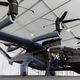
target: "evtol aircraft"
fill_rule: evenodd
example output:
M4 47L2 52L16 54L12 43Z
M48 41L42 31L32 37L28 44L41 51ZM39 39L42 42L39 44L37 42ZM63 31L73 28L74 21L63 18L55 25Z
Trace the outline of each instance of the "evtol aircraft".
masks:
M3 44L8 47L7 48L7 51L6 53L5 49L4 51L0 46L0 53L2 53L8 60L10 65L11 63L11 66L14 62L17 63L21 64L20 67L20 71L22 76L24 76L28 75L28 66L30 67L38 70L42 70L46 71L45 75L50 75L54 76L55 75L55 71L59 70L63 71L61 70L70 70L74 71L78 73L80 73L80 49L76 49L68 47L61 47L61 38L59 36L61 32L62 28L63 30L63 25L61 28L60 26L63 22L63 24L68 22L77 21L75 20L80 20L80 19L64 20L65 17L67 13L67 12L66 10L60 18L58 17L55 22L56 28L56 30L52 32L36 37L32 39L31 40L27 39L12 35L8 34L4 32L0 31L0 40L5 42L0 42ZM13 57L9 56L9 54L7 52L12 52L13 51L18 49L19 48L23 48L24 52L23 51L17 55ZM37 42L42 41L42 43L39 43ZM6 25L3 28L8 26ZM15 0L11 0L13 1Z

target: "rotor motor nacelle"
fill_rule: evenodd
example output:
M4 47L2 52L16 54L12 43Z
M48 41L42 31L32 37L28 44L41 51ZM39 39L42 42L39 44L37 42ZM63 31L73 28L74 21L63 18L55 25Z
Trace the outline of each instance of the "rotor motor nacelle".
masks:
M9 10L8 15L11 15L12 19L13 20L14 20L16 15L18 15L18 3L17 2L13 2L9 4Z

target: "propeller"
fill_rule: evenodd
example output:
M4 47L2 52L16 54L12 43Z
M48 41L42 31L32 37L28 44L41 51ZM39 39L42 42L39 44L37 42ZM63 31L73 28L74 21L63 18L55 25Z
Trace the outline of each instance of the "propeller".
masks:
M0 5L4 6L8 6L12 3L18 3L17 0L6 0L9 2L0 1Z
M58 31L59 35L61 31L64 27L65 26L61 24L64 23L62 24L67 23L75 21L80 20L80 18L72 19L68 20L64 20L68 12L66 10L62 15L61 17L57 17L55 23L53 23L49 25L43 26L43 28L47 27L45 26L56 25L56 31ZM51 21L50 19L49 21ZM47 20L47 19L46 18L46 20Z
M9 3L8 2L4 2L0 1L0 5L5 6L9 6Z
M20 7L24 9L26 9L32 12L33 14L34 12L34 11L30 9L20 6L18 5L23 1L25 0L20 0L19 4L17 1L18 0L7 0L7 2L0 1L0 5L5 6L9 6L9 10L7 14L8 15L10 15L13 21L14 20L15 20L17 14L18 16L18 7Z
M49 24L52 25L56 25L56 31L58 31L59 35L61 31L63 26L61 27L60 25L63 21L67 14L67 11L65 11L62 15L61 17L57 17L55 23ZM45 28L46 26L50 26L48 25L42 27Z
M16 5L17 4L18 4L17 0L6 0L9 2L0 1L0 5L5 6L10 6L12 4Z
M55 22L56 27L56 31L58 31L59 35L61 31L63 27L64 26L61 27L60 25L63 21L67 14L67 12L66 10L60 18L58 16Z

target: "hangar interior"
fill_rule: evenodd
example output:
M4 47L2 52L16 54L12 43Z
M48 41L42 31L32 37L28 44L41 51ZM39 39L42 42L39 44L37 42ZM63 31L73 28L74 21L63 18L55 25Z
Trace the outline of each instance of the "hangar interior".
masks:
M68 11L68 13L66 17L65 16L65 20L67 19L71 19L80 18L79 8L80 6L80 0L18 0L19 4L18 8L19 8L18 16L17 17L15 22L11 25L10 25L0 31L4 32L21 37L27 39L31 39L38 36L51 32L55 30L55 26L54 23L57 17L59 17L66 11ZM64 28L61 33L60 37L62 38L61 45L61 46L65 46L75 48L80 47L80 44L76 44L80 41L74 38L75 37L80 37L80 21L77 21L73 22L64 24ZM9 65L7 60L1 53L0 55L0 75L18 75L20 74L19 69L20 65L15 63L14 62L13 66ZM72 76L80 76L80 75L72 71L60 71L55 73L57 74L55 75ZM1 21L7 16L8 8L9 7L0 6L0 12L1 10L0 17L0 21ZM45 72L43 71L38 71L31 68L27 68L29 69L29 73L27 74L32 75L44 75ZM13 56L19 53L22 49L19 49L10 53L7 54L10 54L12 56ZM0 44L0 45L5 51L6 47L4 45ZM7 1L5 0L4 0L2 1ZM0 0L1 1L3 0Z

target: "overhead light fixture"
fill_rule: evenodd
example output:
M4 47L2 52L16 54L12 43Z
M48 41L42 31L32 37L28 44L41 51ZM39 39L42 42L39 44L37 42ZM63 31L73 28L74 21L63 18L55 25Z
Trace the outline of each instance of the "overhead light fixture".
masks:
M33 37L34 35L32 32L31 36Z
M67 29L68 32L72 31L70 30L72 29Z

